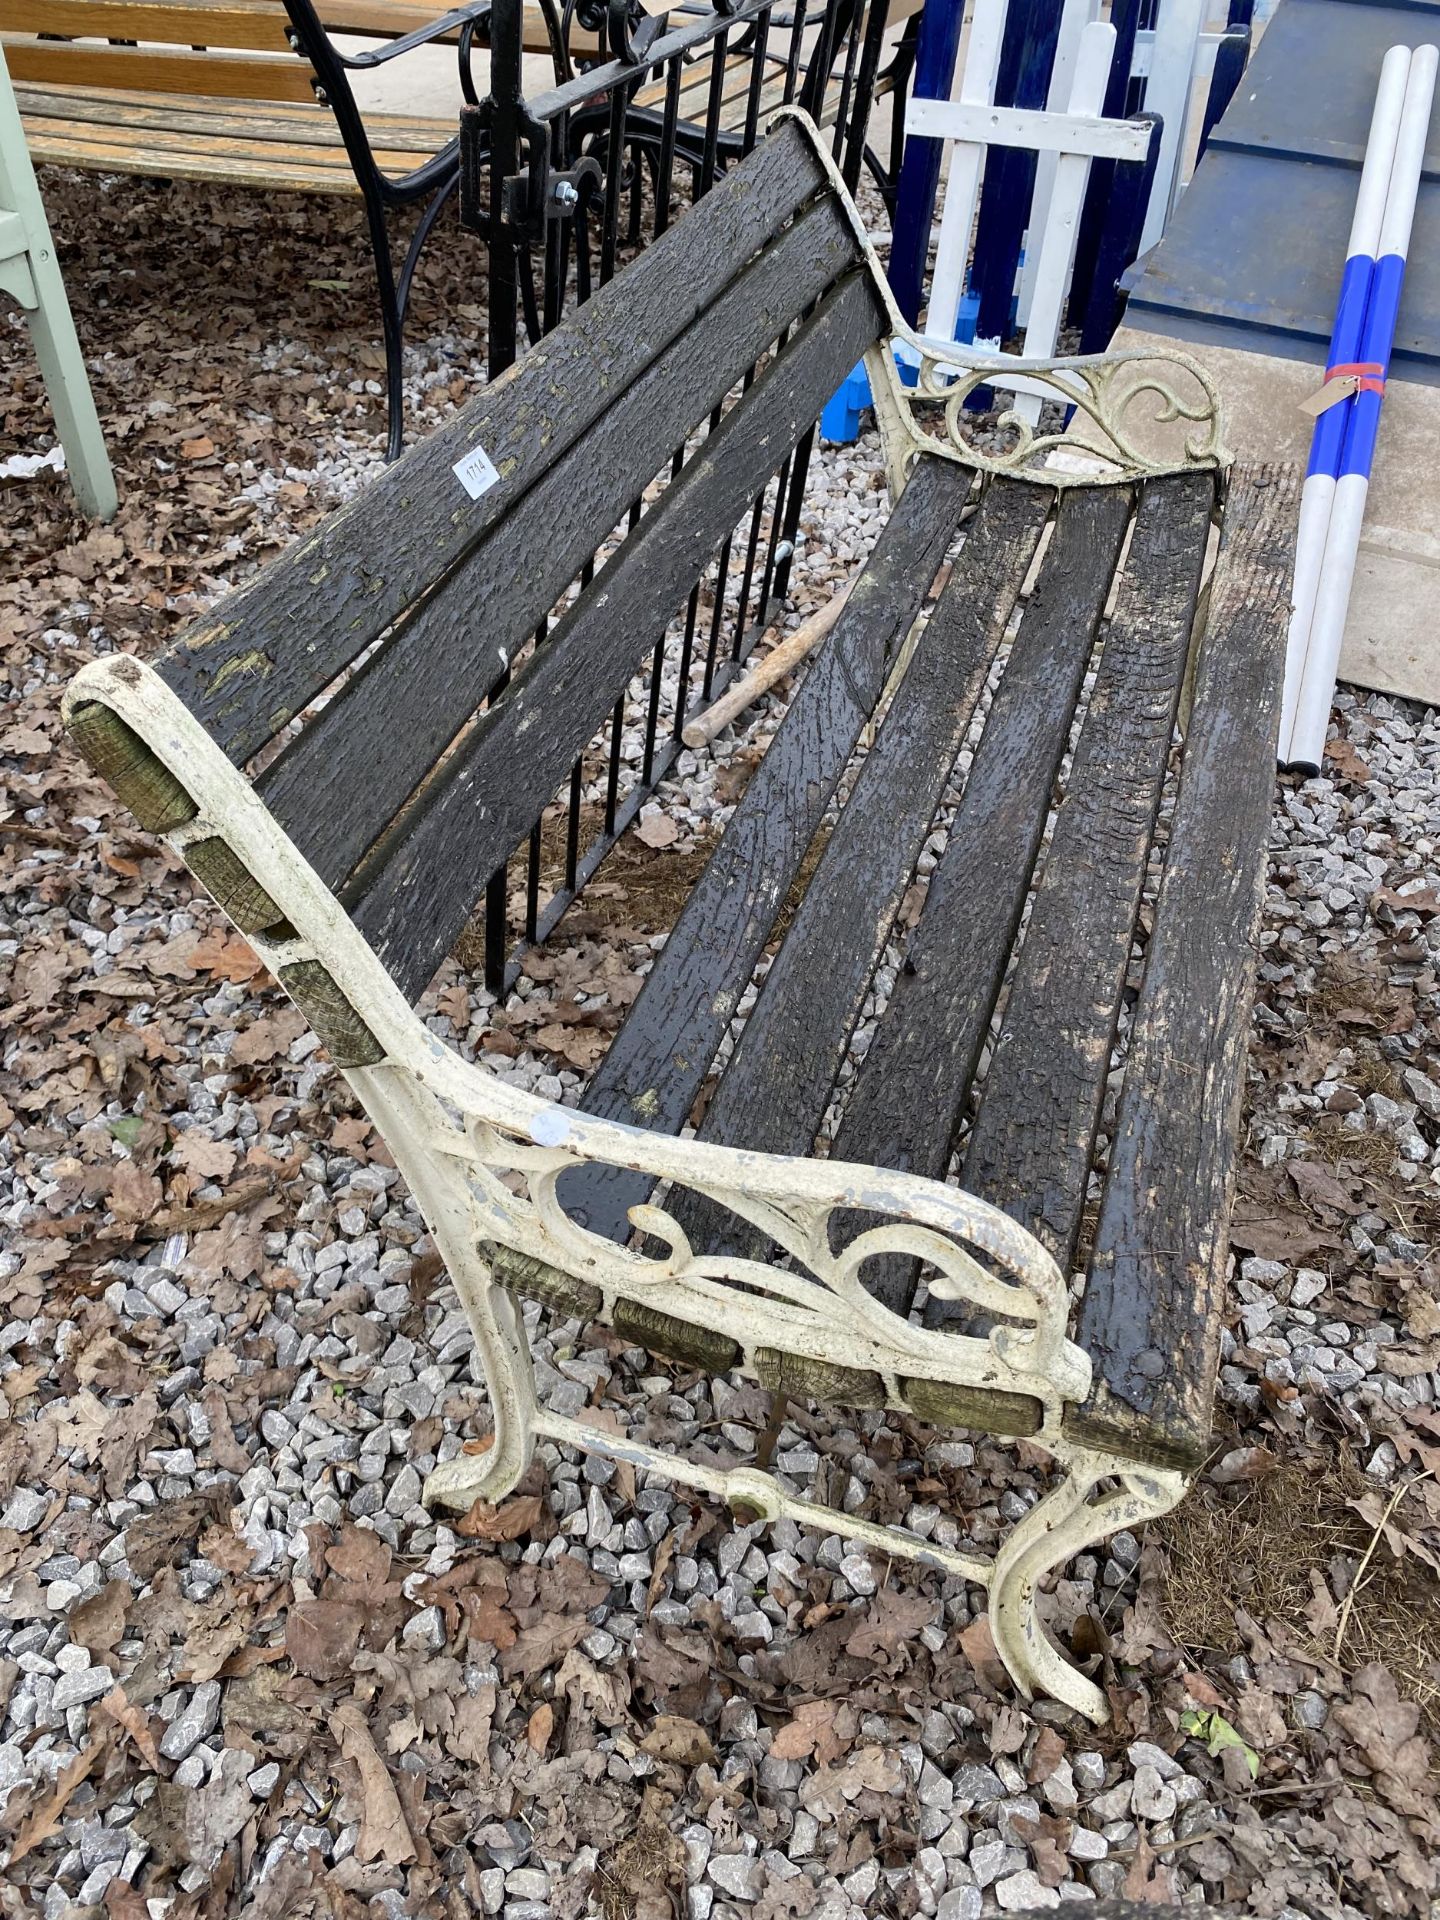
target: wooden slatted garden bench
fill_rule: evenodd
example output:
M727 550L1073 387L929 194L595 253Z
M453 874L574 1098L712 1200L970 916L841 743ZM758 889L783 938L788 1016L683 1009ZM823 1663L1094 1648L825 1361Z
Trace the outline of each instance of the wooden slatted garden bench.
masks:
M966 445L964 399L984 370L923 348L920 388L900 387L889 343L902 330L857 216L814 125L793 113L674 228L367 492L226 600L151 666L123 656L88 664L68 690L70 734L150 832L165 834L302 1008L381 1131L428 1222L471 1322L494 1409L493 1444L436 1467L426 1498L460 1510L510 1491L540 1437L620 1457L771 1519L784 1514L987 1585L995 1640L1016 1681L1104 1718L1105 1696L1043 1633L1035 1605L1041 1576L1083 1547L1173 1505L1206 1452L1225 1286L1226 1228L1287 611L1287 475L1230 475L1205 377L1181 355L1025 364L1040 390L1079 406L1105 454L1078 456L1015 424L1007 454ZM577 1108L535 1096L452 1051L414 1009L497 869L527 876L513 975L653 784L668 747L765 618L799 509L783 489L823 403L863 352L876 390L894 503L881 535ZM779 1394L1023 1438L1055 1457L1058 1478L990 1558L826 1507L756 1467L701 1465L538 1404L519 1302L524 1295L695 1367L742 1370ZM538 905L546 823L575 821L598 781L606 831L588 852L571 832L550 913ZM685 1131L802 869L814 868L694 1136ZM851 1045L890 939L905 955L868 1048ZM649 713L645 763L628 795L619 791L620 740ZM1173 421L1174 457L1139 452L1135 409ZM949 832L917 918L911 887L938 818ZM489 937L509 940L505 884L489 887ZM1201 593L1207 541L1221 518L1220 559ZM1119 1027L1124 1084L1107 1110Z
M363 199L376 269L386 358L390 458L398 453L403 434L402 339L409 289L421 248L458 178L458 132L455 111L432 116L358 111L348 76L383 64L423 44L451 40L488 19L489 0L442 10L419 0L237 0L0 0L0 26L33 161L88 170ZM397 275L389 235L390 214L420 204L424 209ZM550 45L538 7L525 9L525 44L543 52ZM331 34L378 38L387 43L361 54L342 53ZM597 37L576 23L571 38L577 52L597 50Z

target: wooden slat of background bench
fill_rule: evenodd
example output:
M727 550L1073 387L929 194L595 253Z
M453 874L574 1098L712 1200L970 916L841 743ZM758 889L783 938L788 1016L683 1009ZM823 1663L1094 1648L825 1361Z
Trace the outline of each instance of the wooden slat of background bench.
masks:
M62 89L17 89L33 161L92 170L168 178L187 178L310 192L358 195L359 189L333 117L323 108L297 109L289 123L275 119L275 104L259 119L246 105L176 98L181 109L170 129L137 117L128 105L120 108L126 124L84 110L96 107L95 101ZM422 164L455 137L453 123L371 115L367 123L377 165L399 174ZM82 110L69 118L72 106Z
M23 101L28 126L32 114L42 119L48 114L79 129L92 126L103 132L135 130L156 136L201 141L211 137L232 138L245 131L257 145L268 141L343 151L343 144L333 116L315 104L230 102L203 95L161 97L131 89L95 96L79 90L31 86L16 91ZM407 114L374 114L366 116L366 126L379 125L397 136L398 144L429 152L438 129L450 140L457 138L455 121Z
M43 34L215 48L220 47L288 52L289 17L279 0L0 0L0 30L7 34ZM433 24L451 10L440 0L319 0L317 10L323 26L332 33L367 39L396 38ZM524 9L523 43L526 51L547 54L551 47L541 8L532 4ZM577 20L571 22L568 42L572 58L592 56L600 46L599 37ZM460 38L456 27L439 44L452 44Z
M833 1148L834 1156L937 1177L945 1174L1023 908L1076 704L1129 517L1130 498L1122 488L1070 491L1063 496L1039 578L1004 666L941 861L937 865L896 986L855 1081ZM913 1262L872 1262L865 1275L867 1287L896 1311L907 1312L916 1276Z
M726 174L676 228L665 248L648 249L450 421L412 448L402 468L390 470L228 598L222 616L191 628L156 661L159 672L236 762L247 759L320 692L399 615L468 552L533 482L582 437L617 396L705 310L733 277L734 261L751 255L822 186L824 173L797 129L787 126L756 152L743 173ZM474 501L467 496L452 468L477 446L486 449L501 478Z
M1233 1184L1272 793L1293 552L1296 479L1288 467L1232 474L1166 861L1134 1024L1095 1245L1075 1336L1096 1363L1091 1399L1066 1415L1066 1432L1076 1441L1168 1465L1195 1467L1209 1450Z
M289 18L279 0L0 0L0 27L6 33L43 34L70 38L115 39L193 47L267 50L293 57L287 38Z
M703 1120L701 1138L800 1156L812 1151L869 985L912 875L1053 503L1053 495L1032 483L1003 480L992 482L826 846ZM764 1258L764 1238L746 1235L736 1216L698 1205L675 1210L695 1245Z
M832 199L807 210L748 266L687 332L630 385L577 446L551 467L500 526L432 593L257 783L268 805L328 885L342 881L475 711L483 695L520 651L589 556L690 434L792 322L858 259L856 240ZM496 867L514 848L497 845L482 856L481 871Z
M593 736L662 635L727 529L734 526L865 349L879 334L885 320L867 274L856 270L833 289L757 379L560 622L521 680L452 752L430 786L385 835L341 898L404 992L415 998L456 942L479 892L474 882L522 838L573 767L577 744Z
M46 83L97 90L116 88L236 99L314 101L310 64L290 54L280 57L146 47L113 47L85 42L5 40L6 63L15 83Z
M1073 1262L1135 927L1189 645L1214 496L1212 476L1200 474L1154 480L1144 487L1081 733L1024 938L961 1172L961 1186L1009 1212L1042 1240L1066 1272Z
M5 33L41 33L94 40L151 40L175 46L234 46L290 55L286 31L291 18L274 0L0 0L0 25Z
M686 1119L861 732L950 543L971 484L970 474L950 463L926 458L915 467L835 628L809 668L779 728L584 1097L585 1111L660 1131L677 1132ZM628 1234L627 1208L646 1199L651 1184L643 1177L591 1168L564 1175L559 1189L565 1206L593 1230L623 1240Z

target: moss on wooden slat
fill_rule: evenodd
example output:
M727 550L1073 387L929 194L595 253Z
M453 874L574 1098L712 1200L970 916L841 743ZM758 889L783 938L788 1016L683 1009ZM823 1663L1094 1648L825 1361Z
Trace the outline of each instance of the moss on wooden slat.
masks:
M85 702L70 713L67 730L94 770L107 782L146 832L167 833L195 818L199 808L180 782L132 728L110 707L100 702Z
M279 981L300 1007L330 1053L335 1065L344 1068L374 1065L384 1058L384 1049L350 1003L329 971L319 961L303 961L279 968Z
M589 1322L598 1317L603 1307L603 1295L598 1287L578 1279L543 1261L510 1248L496 1246L492 1255L492 1272L494 1280L509 1291L538 1301L549 1310Z
M740 1361L740 1348L733 1339L627 1299L617 1301L612 1318L616 1330L640 1345L666 1356L714 1373L727 1371Z
M760 1384L769 1390L818 1403L838 1405L859 1410L878 1410L885 1406L887 1397L882 1377L874 1371L857 1369L768 1348L759 1348L752 1357Z
M1028 1437L1038 1431L1043 1423L1043 1403L1031 1395L920 1378L904 1378L900 1381L901 1393L914 1415L932 1425L952 1425L1009 1437Z
M219 835L192 843L185 848L185 858L189 867L239 929L246 933L261 933L284 926L284 917L276 902L251 874L226 841Z

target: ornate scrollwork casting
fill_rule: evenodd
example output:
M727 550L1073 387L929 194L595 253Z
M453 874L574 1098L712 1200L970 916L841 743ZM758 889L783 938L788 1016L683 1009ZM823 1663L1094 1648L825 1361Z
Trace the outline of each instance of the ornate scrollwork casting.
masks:
M1194 468L1223 468L1231 458L1223 442L1219 398L1211 376L1199 362L1179 351L1148 349L1030 361L1010 356L975 356L910 334L906 342L919 356L918 379L914 389L902 389L918 450L931 440L916 416L936 410L946 442L970 464L989 472L1057 478L1053 456L1059 453L1087 463L1075 476L1093 484L1098 462L1110 477L1124 480ZM976 390L994 385L998 380L1024 379L1027 389L1067 410L1059 427L1041 432L1014 408L1001 412L983 443L975 432L980 417L966 407ZM1009 440L997 448L993 443L996 426Z
M893 1404L904 1404L897 1381L916 1378L1033 1396L1057 1419L1062 1402L1083 1397L1089 1382L1089 1361L1064 1336L1069 1299L1062 1274L1045 1249L1009 1217L958 1189L883 1170L821 1161L795 1161L678 1141L549 1109L526 1130L496 1116L487 1080L476 1080L463 1124L431 1126L429 1151L463 1161L481 1236L596 1290L608 1313L620 1299L647 1305L736 1341L745 1354L778 1349L826 1363L880 1374ZM579 1225L563 1204L558 1183L576 1165L598 1161L672 1183L669 1205L651 1199L629 1215L654 1251L622 1246ZM980 1339L914 1326L869 1294L860 1275L867 1261L899 1255L926 1267L932 1295L965 1303L999 1324ZM777 1253L770 1260L695 1249L673 1205L681 1192L701 1195L756 1231Z

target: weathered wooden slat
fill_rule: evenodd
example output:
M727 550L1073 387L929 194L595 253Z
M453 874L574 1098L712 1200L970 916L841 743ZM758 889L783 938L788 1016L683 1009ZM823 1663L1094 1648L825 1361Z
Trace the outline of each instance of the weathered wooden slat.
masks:
M888 1005L859 1071L834 1144L833 1156L941 1177L947 1166L1021 915L1083 677L1122 542L1131 502L1120 488L1065 493L1035 589L1010 651L941 861L931 875L926 901ZM917 1271L911 1261L870 1262L863 1276L868 1287L896 1311L907 1311Z
M243 132L260 140L344 147L333 113L315 101L246 103L199 95L156 95L134 90L113 90L99 98L78 88L32 85L15 87L17 99L26 118L51 118L81 127L89 123L116 131L133 127L159 134L192 132L198 136L234 137ZM366 113L367 133L380 128L391 146L428 146L435 129L444 126L450 139L458 137L455 120L405 114Z
M417 995L451 949L488 874L517 846L657 641L705 565L884 322L869 276L857 269L831 291L730 412L567 614L505 697L477 721L425 791L383 838L342 897L403 990Z
M786 126L719 182L676 228L668 245L647 250L444 426L418 443L382 477L262 571L158 659L158 669L234 760L244 760L277 731L512 507L523 491L591 427L616 397L717 298L737 268L825 183L818 161L797 127ZM472 500L452 469L478 448L486 450L500 479Z
M194 179L301 192L358 195L359 187L332 112L313 101L278 119L276 102L258 114L252 104L215 101L184 102L185 111L168 117L164 107L139 108L108 93L73 97L66 89L17 89L30 155L35 162L172 179ZM415 169L457 138L454 121L389 121L382 115L367 119L373 157L382 171L398 175Z
M1166 1465L1195 1467L1208 1451L1225 1279L1227 1243L1273 785L1296 512L1296 475L1284 466L1233 474L1181 769L1180 785L1130 1048L1077 1338L1096 1363L1091 1399L1067 1415L1066 1430L1077 1441Z
M1189 644L1214 497L1212 476L1199 474L1155 480L1144 488L1086 716L1029 920L963 1164L961 1185L1006 1210L1040 1238L1067 1271L1072 1260L1086 1198L1088 1175Z
M342 880L424 777L576 573L692 431L782 333L856 259L856 244L833 200L807 209L625 393L420 606L257 783L268 805L329 885ZM506 783L525 775L512 767Z
M675 1132L683 1125L891 666L954 536L971 477L948 463L925 460L913 472L831 635L812 663L716 849L689 897L622 1028L585 1093L585 1110L656 1130ZM645 1199L650 1183L641 1177L590 1169L563 1177L560 1190L565 1205L595 1231L623 1239L628 1233L627 1209Z
M61 165L86 170L171 179L185 179L313 193L358 195L359 189L343 151L330 158L318 149L306 149L303 153L275 146L245 148L242 143L204 143L187 147L133 140L121 130L115 140L73 139L64 133L50 134L42 127L31 131L27 122L27 145L35 164ZM404 165L419 164L427 155L405 156Z
M6 0L0 19L6 33L121 39L134 42L287 51L288 14L275 0L105 0Z
M288 51L289 16L278 0L6 0L0 19L6 33L126 40L148 45ZM438 0L325 0L317 9L323 26L331 32L381 39L396 38L437 22L448 9ZM551 47L541 8L530 4L524 8L523 43L526 51L547 54ZM601 48L598 36L575 19L569 26L568 43L572 57L591 56ZM436 44L452 44L459 40L457 27Z
M700 1136L729 1144L798 1155L811 1152L866 994L1053 503L1052 492L1024 481L998 480L991 485L918 644L706 1113ZM679 1215L694 1244L760 1257L764 1249L734 1217L696 1204Z
M311 65L289 54L283 57L104 46L88 42L10 41L6 46L6 62L16 81L53 82L98 89L143 87L152 92L208 93L227 98L264 100L304 100L313 98Z

